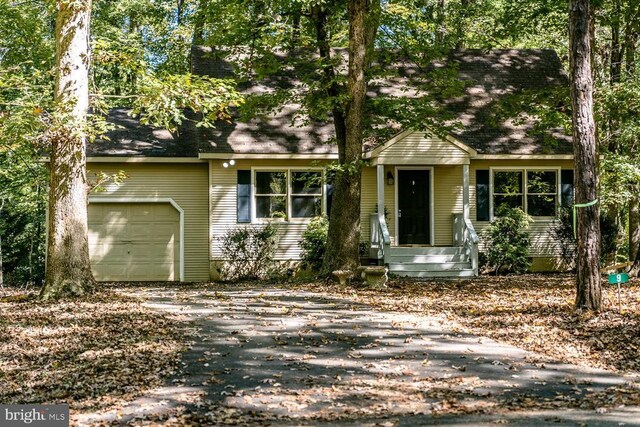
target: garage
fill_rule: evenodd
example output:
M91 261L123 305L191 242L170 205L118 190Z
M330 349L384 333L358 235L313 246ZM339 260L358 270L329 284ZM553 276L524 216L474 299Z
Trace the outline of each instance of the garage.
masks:
M176 281L181 279L181 213L176 204L169 202L97 202L92 200L88 208L89 246L93 274L97 281Z

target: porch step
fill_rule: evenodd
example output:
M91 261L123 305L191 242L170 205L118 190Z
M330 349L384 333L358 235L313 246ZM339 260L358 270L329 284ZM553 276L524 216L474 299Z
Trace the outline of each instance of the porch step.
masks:
M471 264L468 262L449 262L445 263L389 263L389 271L394 274L401 274L405 272L422 272L420 271L429 272L456 271L467 269L471 269Z
M399 255L399 256L410 255L456 255L465 253L464 247L421 247L399 246L392 246L390 249L390 256Z
M406 254L399 255L392 252L388 258L389 263L416 263L420 264L437 263L460 262L470 262L468 254L452 254L430 255L404 255Z
M448 278L471 277L476 277L473 269L470 268L461 270L441 271L413 271L395 272L392 274L402 277L427 278Z

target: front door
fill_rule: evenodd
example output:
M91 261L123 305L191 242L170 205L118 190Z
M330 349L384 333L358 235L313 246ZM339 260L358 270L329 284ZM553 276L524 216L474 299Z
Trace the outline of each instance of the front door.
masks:
M398 170L397 176L398 194L398 236L400 245L409 244L431 244L430 227L430 170Z

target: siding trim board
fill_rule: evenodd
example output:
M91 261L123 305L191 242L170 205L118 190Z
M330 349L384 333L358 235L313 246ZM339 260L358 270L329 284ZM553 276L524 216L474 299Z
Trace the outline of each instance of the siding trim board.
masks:
M185 213L183 208L171 198L155 197L122 197L100 196L89 196L89 204L94 203L169 203L178 211L179 215L180 241L179 258L179 273L180 281L184 281L184 215Z
M121 157L115 156L111 157L107 156L97 156L95 157L87 157L87 163L195 163L204 164L204 161L195 157ZM47 157L46 161L48 161Z
M502 154L478 154L472 158L475 160L573 160L573 155L569 154Z
M269 159L286 160L334 160L338 159L338 153L321 153L315 154L311 153L307 154L289 153L199 153L199 159L208 160L220 160L243 159L265 160Z

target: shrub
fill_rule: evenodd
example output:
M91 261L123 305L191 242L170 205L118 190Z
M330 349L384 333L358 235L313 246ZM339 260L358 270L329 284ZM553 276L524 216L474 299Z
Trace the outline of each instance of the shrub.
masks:
M571 270L575 269L576 249L576 240L574 236L572 207L564 207L560 208L554 224L551 230L551 235L558 243L560 250L560 254L564 264ZM600 218L601 239L600 244L600 261L604 262L609 256L614 254L616 250L617 238L617 226L614 221L601 211Z
M264 279L276 271L276 265L274 261L274 255L278 244L277 229L273 224L269 223L264 226L249 226L230 230L222 237L220 243L222 255L225 260L224 264L221 268L221 275L223 279L235 281L239 280Z
M319 271L321 267L326 248L329 223L326 216L320 216L313 218L302 235L302 239L299 244L302 249L301 256L302 261L314 270Z
M490 225L486 231L487 245L486 255L488 268L498 274L499 272L519 274L525 273L528 269L530 264L529 253L530 238L529 233L525 230L531 221L530 217L519 208L505 208L498 211L498 217Z
M575 267L576 248L572 222L572 208L564 206L559 209L556 221L555 221L550 231L552 237L558 245L560 250L560 256L564 265L572 271Z

